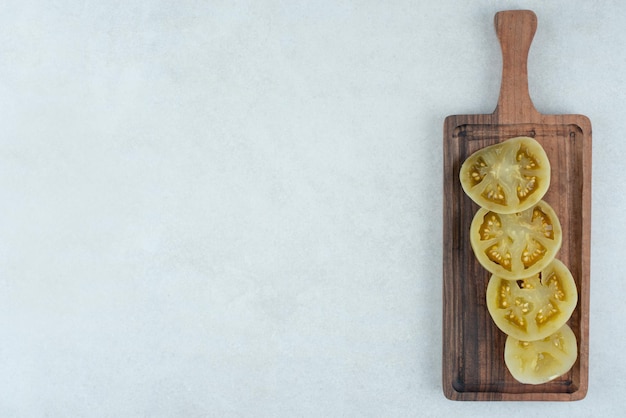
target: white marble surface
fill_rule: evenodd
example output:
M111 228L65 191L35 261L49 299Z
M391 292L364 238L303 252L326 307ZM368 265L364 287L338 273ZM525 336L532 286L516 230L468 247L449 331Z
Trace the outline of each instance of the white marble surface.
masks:
M617 416L626 406L624 239L626 97L626 2L554 1L316 1L12 1L0 3L0 417L194 417L254 417L589 416ZM496 11L525 7L535 10L540 21L529 61L531 95L541 113L584 113L592 119L594 140L590 385L586 399L572 403L466 403L446 401L441 391L441 244L442 124L446 115L492 112L499 90L500 52L491 22Z

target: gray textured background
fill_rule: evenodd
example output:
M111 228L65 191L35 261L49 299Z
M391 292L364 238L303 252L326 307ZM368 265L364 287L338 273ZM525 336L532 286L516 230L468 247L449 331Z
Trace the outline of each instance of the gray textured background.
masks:
M461 416L616 416L626 408L624 306L626 259L623 255L625 186L626 2L614 1L351 1L2 1L0 14L0 416L192 417ZM441 388L442 125L445 115L492 112L498 96L501 57L492 22L496 11L511 8L531 8L538 14L539 25L529 58L531 96L542 113L583 113L592 119L594 143L590 384L587 399L573 403L462 403L445 400Z

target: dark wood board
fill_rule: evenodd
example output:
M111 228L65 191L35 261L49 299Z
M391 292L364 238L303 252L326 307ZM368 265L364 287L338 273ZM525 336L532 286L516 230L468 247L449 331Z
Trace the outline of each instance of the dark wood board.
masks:
M484 401L503 400L569 401L582 399L586 395L588 382L591 188L591 122L584 115L543 115L536 110L528 94L527 61L528 53L537 25L537 17L531 10L500 11L495 17L496 32L501 44L503 59L502 85L497 106L493 114L477 115L456 115L447 117L444 124L443 281L443 391L448 399ZM562 377L541 385L527 385L517 382L508 371L504 362L504 347L506 335L495 326L487 310L485 298L487 284L491 275L477 262L470 245L469 231L471 220L479 207L463 193L459 179L459 169L464 160L476 150L516 136L534 137L544 148L551 163L551 185L544 199L554 208L563 228L563 244L557 256L572 272L579 294L578 304L568 323L576 335L578 346L578 358L572 369Z

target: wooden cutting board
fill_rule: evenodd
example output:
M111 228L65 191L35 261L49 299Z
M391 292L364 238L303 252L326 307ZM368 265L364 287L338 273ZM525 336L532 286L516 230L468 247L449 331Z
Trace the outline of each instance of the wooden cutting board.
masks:
M588 346L590 255L591 185L591 123L584 115L543 115L535 109L528 92L527 66L528 53L537 25L537 17L531 10L500 11L495 17L495 29L501 45L503 60L502 84L496 109L493 113L481 115L456 115L447 117L444 124L443 287L443 386L445 397L454 400L528 400L565 401L582 399L586 395L588 382ZM576 335L579 350L577 362L567 374L551 382L540 385L527 385L516 382L504 364L504 348L506 335L495 326L487 310L485 298L486 288L490 275L477 261L471 249L469 234L470 222L479 207L463 193L459 180L459 169L464 160L476 150L516 136L531 136L544 147L551 164L551 185L544 199L555 209L563 228L563 244L557 256L572 272L579 292L579 302L568 323Z

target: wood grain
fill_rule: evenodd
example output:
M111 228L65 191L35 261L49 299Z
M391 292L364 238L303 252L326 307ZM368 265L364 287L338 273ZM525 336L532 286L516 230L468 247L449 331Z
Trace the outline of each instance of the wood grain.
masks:
M527 56L537 25L536 15L529 10L500 11L495 17L496 33L500 41L503 59L502 83L497 106L493 113L484 115L456 115L447 117L444 124L443 287L443 389L446 397L453 400L529 400L566 401L582 399L586 395L588 382L588 361L591 206L591 122L584 115L543 115L536 110L528 93ZM567 374L551 382L540 385L524 385L514 380L504 364L504 346L506 335L495 326L486 308L485 293L490 274L477 262L470 245L469 232L471 220L479 207L464 194L459 181L459 170L463 161L476 150L516 136L531 136L544 147L551 164L551 185L544 199L552 206L559 217L563 230L563 244L557 256L571 271L579 292L579 302L568 323L576 335L579 350L577 362Z

